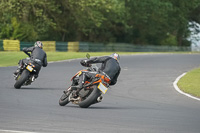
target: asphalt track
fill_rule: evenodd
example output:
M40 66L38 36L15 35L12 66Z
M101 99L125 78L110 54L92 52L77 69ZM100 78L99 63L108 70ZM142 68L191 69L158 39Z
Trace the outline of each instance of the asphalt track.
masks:
M0 132L3 133L20 132L55 133L200 133L200 101L189 98L177 92L173 87L173 83L176 78L183 73L200 66L200 54L148 54L145 55L121 56L120 62L122 70L117 84L114 86L105 94L102 102L94 105L87 109L82 109L75 105L71 104L63 107L59 106L58 102L63 90L67 88L70 84L70 79L78 70L83 68L79 64L79 60L65 61L67 62L50 63L47 68L42 68L39 78L30 86L24 87L19 90L13 88L14 80L12 74L16 67L0 67Z

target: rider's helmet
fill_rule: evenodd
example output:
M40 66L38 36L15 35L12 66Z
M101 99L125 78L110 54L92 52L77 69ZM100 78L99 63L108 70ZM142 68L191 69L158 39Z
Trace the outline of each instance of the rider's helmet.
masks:
M111 57L118 61L120 60L120 58L119 54L115 53L111 54L110 57Z
M37 47L41 48L42 50L43 46L43 45L41 41L36 41L38 42L35 42L34 46Z

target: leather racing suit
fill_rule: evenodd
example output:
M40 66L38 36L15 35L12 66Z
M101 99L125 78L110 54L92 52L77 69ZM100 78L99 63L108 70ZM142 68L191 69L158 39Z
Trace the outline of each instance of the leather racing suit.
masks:
M30 47L28 48L23 48L23 52L27 54L30 58L23 59L19 61L19 65L20 67L24 65L24 63L30 63L30 62L34 64L35 65L36 73L37 77L42 66L45 67L46 67L48 63L47 62L47 58L46 54L41 48L37 47ZM31 53L31 54L29 53L30 51Z
M103 72L111 79L111 81L109 85L115 85L117 83L117 79L120 73L121 69L118 61L113 58L109 56L105 56L101 57L97 57L86 60L86 63L85 65L84 62L85 62L83 59L80 63L84 66L88 66L88 64L99 63L101 63L100 72L102 71ZM82 74L81 74L79 78L79 85L75 88L81 89L85 80L95 76L98 72L94 73L95 72L86 72Z
M88 64L98 63L102 63L101 64L100 70L104 72L110 77L111 81L110 85L115 85L117 83L117 79L120 73L121 69L118 61L113 58L109 56L105 56L101 57L98 57L92 58L88 60L87 61Z

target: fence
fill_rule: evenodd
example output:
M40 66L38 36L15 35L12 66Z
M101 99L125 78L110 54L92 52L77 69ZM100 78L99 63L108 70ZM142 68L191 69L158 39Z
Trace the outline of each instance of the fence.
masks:
M5 50L3 48L3 40L0 40L0 51L1 51Z
M68 42L68 51L71 52L79 52L79 44L80 46L79 42Z
M56 42L54 41L43 41L42 44L43 42L43 47L44 51L56 51Z
M84 52L89 52L87 51L94 52L114 52L112 51L121 52L167 52L184 51L191 51L191 47L187 47L169 46L154 46L149 45L145 46L137 45L122 43L111 43L107 44L99 43L94 43L80 42L79 47L79 51Z
M106 44L102 43L80 42L65 42L47 41L42 41L43 45L44 45L43 49L46 51L59 51L78 52L122 52L164 52L183 51L191 51L191 47L187 47L169 46L152 46L149 45L145 46L137 45L122 43L110 43ZM0 39L0 50L9 51L17 51L21 50L25 47L29 47L34 46L34 42L20 42L16 40L5 40L1 41Z
M20 42L20 50L21 50L25 47L30 47L34 46L34 42Z
M56 42L56 51L68 51L68 42Z
M4 51L20 51L20 41L18 40L3 40L3 47Z

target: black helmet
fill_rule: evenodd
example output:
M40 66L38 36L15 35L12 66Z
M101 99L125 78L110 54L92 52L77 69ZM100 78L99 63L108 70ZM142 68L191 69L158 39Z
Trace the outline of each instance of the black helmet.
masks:
M42 50L43 46L43 45L41 41L36 41L38 42L35 42L34 46L37 47L41 48Z
M120 60L120 58L119 54L115 53L111 54L110 57L111 57L118 61Z

